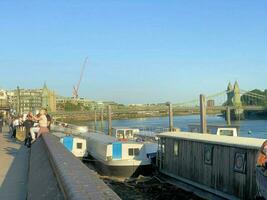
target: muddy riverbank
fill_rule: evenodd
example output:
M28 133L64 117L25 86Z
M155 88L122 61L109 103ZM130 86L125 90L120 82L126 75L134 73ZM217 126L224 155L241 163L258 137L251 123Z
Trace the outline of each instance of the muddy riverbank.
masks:
M180 199L187 200L203 200L194 194L189 192L187 192L174 186L164 182L161 182L155 178L150 178L152 179L147 178L145 179L149 179L145 181L141 180L132 182L120 182L108 179L104 179L105 183L114 191L120 196L122 200L182 200Z

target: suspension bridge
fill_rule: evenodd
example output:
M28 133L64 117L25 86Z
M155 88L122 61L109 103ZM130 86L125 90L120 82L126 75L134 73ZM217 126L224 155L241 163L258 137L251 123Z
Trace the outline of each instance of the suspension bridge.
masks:
M231 112L231 119L240 119L244 118L244 111L263 111L267 110L267 105L266 107L267 100L267 96L259 94L255 92L247 91L240 88L236 81L233 87L230 82L226 90L215 94L210 95L205 97L206 101L206 106L208 111L221 111L223 112L230 108ZM174 104L173 106L175 110L183 110L187 109L193 112L198 112L200 107L200 99L195 99L190 101Z

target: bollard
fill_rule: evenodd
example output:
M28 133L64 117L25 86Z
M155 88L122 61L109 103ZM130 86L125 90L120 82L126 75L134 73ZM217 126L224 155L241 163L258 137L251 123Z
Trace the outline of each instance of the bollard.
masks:
M173 112L172 105L169 101L167 104L167 105L169 109L169 131L172 132L173 132L174 128L173 123Z
M200 97L200 111L201 127L201 133L207 133L207 126L206 111L206 100L205 96L201 94Z
M226 115L227 125L230 126L231 124L231 112L230 107L227 107L226 111Z
M96 132L97 129L97 116L96 107L94 110L94 128Z
M112 113L111 107L109 104L108 109L108 133L111 137L112 133L112 114L111 111Z
M101 110L101 117L100 115L101 121L101 130L103 133L104 123L104 112L102 107Z

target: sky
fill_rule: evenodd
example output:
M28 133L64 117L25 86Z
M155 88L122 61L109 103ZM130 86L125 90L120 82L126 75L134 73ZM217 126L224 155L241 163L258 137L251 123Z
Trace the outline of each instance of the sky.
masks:
M71 96L73 85L77 84L80 74L83 61L87 55L89 60L80 89L80 96L94 100L113 101L126 104L137 103L159 103L169 101L175 103L195 99L202 93L207 95L216 93L225 90L229 81L238 81L241 88L245 90L250 90L256 88L263 89L267 88L267 0L226 0L222 1L206 0L83 0L40 0L36 1L8 0L0 0L0 88L12 89L18 86L22 88L41 88L45 81L50 89L54 89L58 95Z

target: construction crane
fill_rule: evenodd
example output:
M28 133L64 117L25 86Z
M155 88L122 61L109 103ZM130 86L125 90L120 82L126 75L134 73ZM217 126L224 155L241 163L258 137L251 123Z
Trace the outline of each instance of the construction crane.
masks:
M79 91L81 82L83 78L86 66L88 61L88 57L86 57L83 63L81 72L79 80L77 85L75 86L73 86L73 95L74 99L78 99L79 97Z

